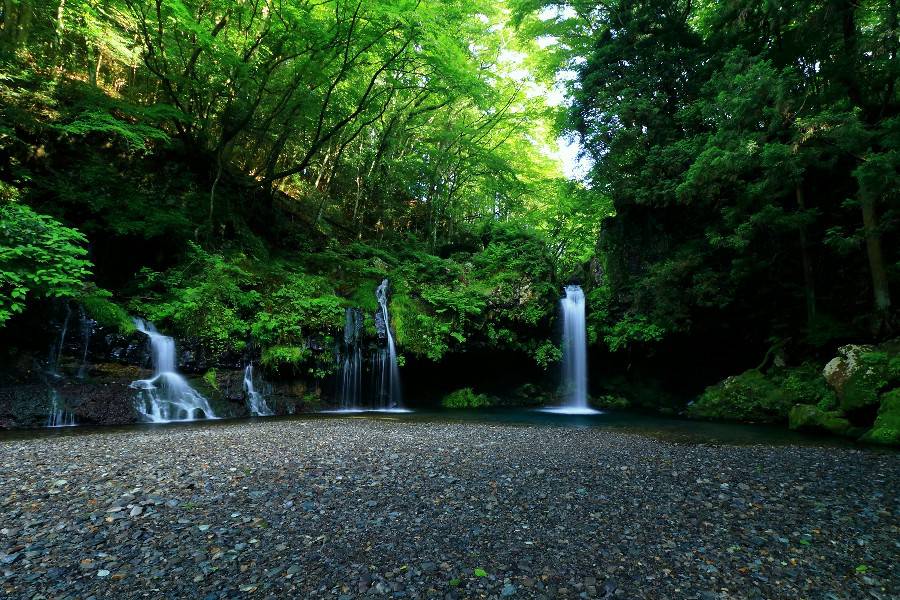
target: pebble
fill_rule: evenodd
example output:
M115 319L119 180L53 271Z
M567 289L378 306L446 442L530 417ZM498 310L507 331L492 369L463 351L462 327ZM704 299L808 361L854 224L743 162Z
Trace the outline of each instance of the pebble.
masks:
M120 431L28 439L0 439L0 596L15 598L201 598L205 600L296 597L495 598L715 599L720 598L891 598L900 595L896 573L900 477L897 454L850 448L739 446L681 443L610 430L467 423L407 422L355 419L290 419Z

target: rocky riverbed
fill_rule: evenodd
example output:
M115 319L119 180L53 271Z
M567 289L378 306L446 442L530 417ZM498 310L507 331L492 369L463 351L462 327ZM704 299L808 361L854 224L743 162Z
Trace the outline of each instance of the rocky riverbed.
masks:
M419 422L347 418L249 422L210 426L145 429L0 442L0 595L10 598L303 598L376 596L412 598L781 598L895 598L900 591L897 575L899 455L844 448L688 445L600 429Z

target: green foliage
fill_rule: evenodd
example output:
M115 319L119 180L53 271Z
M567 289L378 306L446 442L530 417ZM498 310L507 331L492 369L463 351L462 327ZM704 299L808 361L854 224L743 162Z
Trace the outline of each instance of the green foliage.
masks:
M900 446L900 388L881 394L880 407L875 422L872 427L863 437L863 441L888 445Z
M445 396L442 400L441 405L445 408L459 409L464 408L481 408L493 406L495 404L493 399L488 395L476 393L472 388L467 387L455 391Z
M856 430L840 411L825 411L816 406L799 404L790 409L788 419L790 429L830 433L836 435L852 437Z
M592 404L598 408L612 410L628 410L631 406L631 402L626 398L622 396L610 395L603 395L593 400Z
M64 226L49 216L37 213L28 207L15 201L0 200L0 327L14 315L24 311L30 298L77 298L83 293L86 280L91 275L92 263L84 258L88 254L83 246L87 240L79 231Z
M696 418L718 419L762 422L780 422L786 420L791 404L778 384L755 370L749 370L739 375L726 378L722 383L707 388L701 396L688 406L687 415Z
M135 330L134 324L125 309L110 300L111 294L103 290L96 290L81 298L80 302L84 308L87 315L94 320L101 326L115 328L121 333L128 334Z
M867 407L878 403L880 392L893 385L900 383L900 353L880 350L860 354L858 358L859 364L857 369L852 372L843 387L840 400L841 408L846 411L851 411Z
M76 136L83 136L91 134L103 134L120 137L132 150L146 150L149 142L169 143L170 139L166 133L158 128L140 123L128 123L115 117L106 111L95 109L89 109L78 115L71 122L56 126L61 133Z
M276 373L285 374L295 374L298 370L298 366L305 362L312 356L312 352L306 347L279 345L267 347L262 351L261 364L268 369Z
M215 368L211 368L206 371L203 376L203 380L214 390L218 391L219 389L217 378L217 373Z
M780 386L785 396L785 400L792 404L816 405L820 410L827 411L835 409L838 402L833 390L828 386L819 366L813 363L807 363L799 367L788 369L779 375L776 381L780 381Z
M145 293L141 300L132 302L132 308L156 323L167 323L183 337L196 339L216 356L243 349L250 327L250 319L260 303L260 293L251 287L255 284L254 276L241 265L246 260L240 255L230 258L208 253L195 245L190 245L188 258L182 268L163 274L146 271L142 274L142 287Z
M552 365L559 363L562 358L562 350L555 344L548 340L537 347L537 348L533 355L535 362L544 369L548 369Z

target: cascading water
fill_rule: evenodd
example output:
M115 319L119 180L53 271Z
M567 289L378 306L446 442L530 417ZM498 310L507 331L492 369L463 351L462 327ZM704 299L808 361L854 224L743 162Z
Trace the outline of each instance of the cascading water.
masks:
M587 363L585 309L585 297L582 288L577 285L567 285L565 289L565 295L560 301L560 306L563 325L562 348L562 391L566 403L559 407L544 409L549 412L555 412L567 414L598 414L600 411L589 408L587 386Z
M339 406L341 410L353 410L360 408L361 398L362 376L362 349L359 347L363 324L363 316L360 310L355 308L347 308L345 312L345 322L343 342L343 359L341 363L340 377L338 394Z
M51 390L51 407L45 427L52 428L71 427L76 425L74 414L66 410L56 390Z
M48 358L48 371L50 375L56 378L60 378L59 365L61 361L70 319L71 317L71 305L66 301L66 313L61 326L59 340L56 345L51 346Z
M380 309L380 314L387 340L387 347L380 352L377 385L376 405L383 409L395 409L400 407L402 402L402 395L400 383L399 369L397 364L395 344L389 321L388 302L389 281L385 278L376 290L376 296Z
M138 319L133 319L137 330L147 335L150 340L154 370L153 378L131 382L131 387L140 390L135 404L138 412L148 422L162 423L174 421L190 421L203 418L210 419L217 419L206 398L193 389L183 377L176 372L175 359L175 344L173 338L160 334L151 323Z
M274 413L267 404L263 395L259 392L255 390L253 378L253 369L252 364L248 364L245 368L244 373L243 385L247 395L248 401L248 405L251 415L256 416L272 416Z
M79 307L80 315L80 323L82 338L82 360L77 375L78 379L83 379L87 376L89 369L88 357L90 342L94 321L88 317L83 307Z

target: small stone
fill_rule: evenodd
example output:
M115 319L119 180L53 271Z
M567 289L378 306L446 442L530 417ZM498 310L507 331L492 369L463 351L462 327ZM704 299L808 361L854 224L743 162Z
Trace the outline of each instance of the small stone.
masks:
M97 571L97 576L102 578L107 577L111 574L109 570L102 569Z

